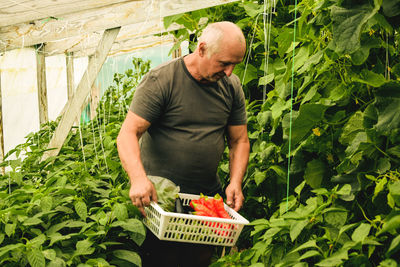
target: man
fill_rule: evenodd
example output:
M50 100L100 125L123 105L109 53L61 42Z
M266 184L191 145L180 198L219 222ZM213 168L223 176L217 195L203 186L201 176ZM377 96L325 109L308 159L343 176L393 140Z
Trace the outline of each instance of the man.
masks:
M145 216L144 207L157 200L157 196L154 186L146 175L164 176L180 186L181 192L210 195L221 192L221 186L217 174L217 167L224 151L225 137L227 137L230 154L230 182L225 191L226 203L237 211L242 207L244 199L242 191L242 180L246 170L249 156L249 142L247 134L247 122L244 96L238 77L231 74L235 66L244 59L246 44L242 31L232 22L218 22L207 26L200 37L196 49L193 53L161 65L149 72L137 88L132 103L117 139L118 152L123 166L129 176L131 184L130 195L132 202ZM160 253L172 247L177 247L176 252L188 256L191 263L168 263L166 259L161 259L160 266L208 266L212 255L208 247L190 244L167 242L162 249L152 241L153 249L145 255L150 255L158 247ZM160 257L154 256L144 257L144 266L150 261ZM186 248L202 253L182 252ZM175 252L167 251L170 255ZM170 258L177 257L173 254Z

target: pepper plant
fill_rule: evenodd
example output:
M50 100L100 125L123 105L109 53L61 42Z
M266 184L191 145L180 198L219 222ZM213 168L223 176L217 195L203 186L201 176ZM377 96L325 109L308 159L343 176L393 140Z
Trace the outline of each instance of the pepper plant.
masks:
M293 1L268 1L246 1L208 10L207 22L231 20L241 27L247 38L248 51L244 61L235 67L235 73L241 78L248 102L248 130L251 146L249 165L243 184L246 201L241 213L253 223L242 232L242 239L238 244L239 251L217 261L214 266L352 266L358 264L368 266L395 266L400 248L399 198L400 128L400 59L399 55L400 3L394 0L357 1L353 0L302 0L296 6ZM227 152L218 170L225 185L230 177ZM193 23L202 21L198 12L184 19Z
M40 160L59 121L50 122L42 126L40 131L28 135L25 142L9 152L1 166L10 169L0 179L0 266L24 266L28 264L33 267L48 266L141 266L141 259L137 252L145 237L146 232L137 209L132 205L128 196L127 177L120 164L116 147L116 138L129 106L134 88L149 69L150 64L139 59L133 59L133 68L122 74L114 74L114 85L107 90L99 104L96 117L88 123L79 125L71 130L58 156L44 161ZM11 159L12 154L17 159Z

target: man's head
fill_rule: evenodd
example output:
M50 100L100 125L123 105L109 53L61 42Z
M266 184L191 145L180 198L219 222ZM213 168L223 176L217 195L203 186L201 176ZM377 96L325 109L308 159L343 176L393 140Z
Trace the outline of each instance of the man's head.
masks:
M233 23L225 21L210 24L204 29L202 34L199 38L197 48L195 52L198 58L198 73L202 81L211 82L216 82L224 76L230 76L236 64L240 63L243 59L246 49L246 44L244 36L240 28Z

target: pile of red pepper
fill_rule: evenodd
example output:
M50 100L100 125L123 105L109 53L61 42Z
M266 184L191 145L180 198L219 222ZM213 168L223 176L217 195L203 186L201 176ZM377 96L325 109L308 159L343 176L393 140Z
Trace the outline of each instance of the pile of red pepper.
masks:
M194 210L193 214L203 216L216 217L223 218L232 219L227 211L226 210L225 211L223 198L218 194L215 195L214 198L211 198L202 194L201 194L199 199L195 199L190 201L190 205L193 209Z
M225 210L223 198L218 194L217 194L212 198L201 194L199 199L195 199L190 201L190 205L194 210L193 214L201 216L215 217L228 219L232 219L228 212ZM226 236L229 232L223 230L231 229L232 225L225 223L206 222L206 226L207 225L214 228L221 229L214 231L220 235Z

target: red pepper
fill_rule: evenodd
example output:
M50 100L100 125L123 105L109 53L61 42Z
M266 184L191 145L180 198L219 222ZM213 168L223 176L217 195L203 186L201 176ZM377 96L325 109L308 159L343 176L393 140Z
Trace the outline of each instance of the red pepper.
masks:
M197 212L204 212L205 216L216 217L218 217L218 215L215 210L209 208L204 204L200 202L202 201L193 201L193 199L190 203L190 206Z
M232 219L228 212L225 209L223 199L218 193L214 196L213 202L215 209L214 209L217 213L220 218Z

